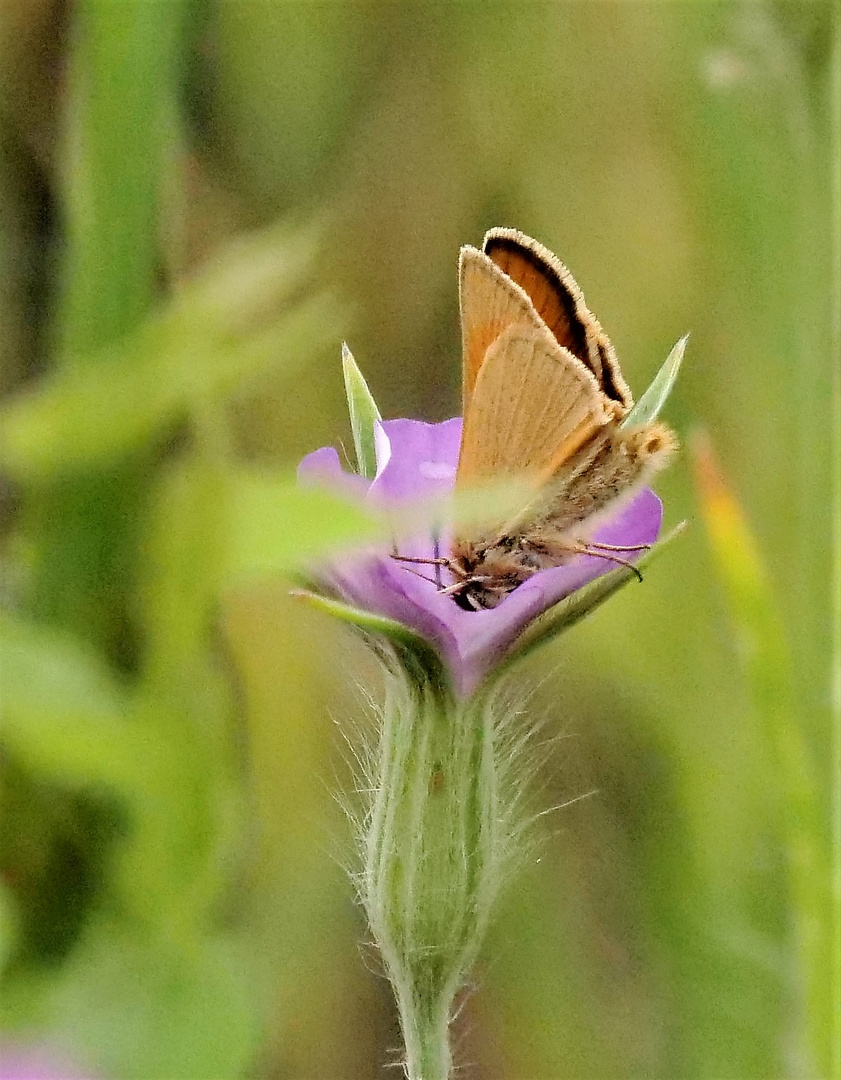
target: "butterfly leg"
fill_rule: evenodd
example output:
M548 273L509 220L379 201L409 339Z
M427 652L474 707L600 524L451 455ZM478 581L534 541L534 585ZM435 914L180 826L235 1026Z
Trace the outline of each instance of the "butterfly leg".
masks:
M434 578L431 578L409 567L402 567L405 571L435 586L440 591L438 584Z
M480 584L490 579L484 576L471 576L458 581L451 585L438 590L440 595L445 595L450 596L455 595L462 591L468 586L472 584Z
M403 568L418 577L435 585L438 593L445 593L449 590L443 588L441 577L441 567L446 567L455 573L454 568L451 560L437 555L433 558L404 556L392 552L391 557L400 562L434 566L434 578L429 577L414 570L407 566ZM439 549L439 543L436 537L434 549L437 553ZM455 584L459 586L463 583L459 581Z

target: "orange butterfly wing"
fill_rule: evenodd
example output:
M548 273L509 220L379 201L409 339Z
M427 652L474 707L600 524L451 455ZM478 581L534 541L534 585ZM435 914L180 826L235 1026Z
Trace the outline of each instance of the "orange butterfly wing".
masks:
M516 230L497 228L489 231L484 238L483 251L504 273L527 294L536 312L562 346L568 350L591 370L606 397L615 403L623 416L633 407L632 395L621 374L613 347L594 315L587 308L582 292L569 271L547 248Z

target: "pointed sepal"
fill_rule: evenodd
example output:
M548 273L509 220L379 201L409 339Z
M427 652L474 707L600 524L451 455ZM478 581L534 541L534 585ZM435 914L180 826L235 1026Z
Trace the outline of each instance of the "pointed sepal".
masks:
M347 344L342 344L342 366L358 472L363 478L372 479L376 476L377 464L375 445L375 424L381 420L381 415L368 386Z
M647 389L620 426L624 428L643 426L653 422L658 416L670 395L676 381L682 362L689 336L688 333L677 342Z

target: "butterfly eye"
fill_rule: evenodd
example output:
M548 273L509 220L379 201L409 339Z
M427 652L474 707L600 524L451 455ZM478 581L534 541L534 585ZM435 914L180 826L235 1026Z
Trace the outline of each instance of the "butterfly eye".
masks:
M645 427L629 432L626 445L630 445L637 456L642 459L649 459L669 454L676 449L676 440L670 429L659 423L652 423Z

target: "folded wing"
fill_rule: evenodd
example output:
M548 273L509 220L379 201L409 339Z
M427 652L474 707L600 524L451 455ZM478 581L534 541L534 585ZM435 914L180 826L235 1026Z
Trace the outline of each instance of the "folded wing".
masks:
M523 321L506 328L489 347L476 377L465 416L457 478L459 486L489 478L524 475L530 495L543 484L612 419L593 374L568 351L560 346L546 326Z
M459 272L461 318L463 350L463 406L466 414L473 393L476 380L490 346L511 327L518 324L529 327L539 332L543 323L525 292L516 284L485 254L470 246L461 249Z
M525 234L513 229L496 228L489 231L484 238L483 251L504 274L525 292L538 315L548 327L560 345L566 348L592 371L602 391L624 416L634 404L631 393L621 374L613 347L598 321L588 308L581 291L571 273L552 252Z

